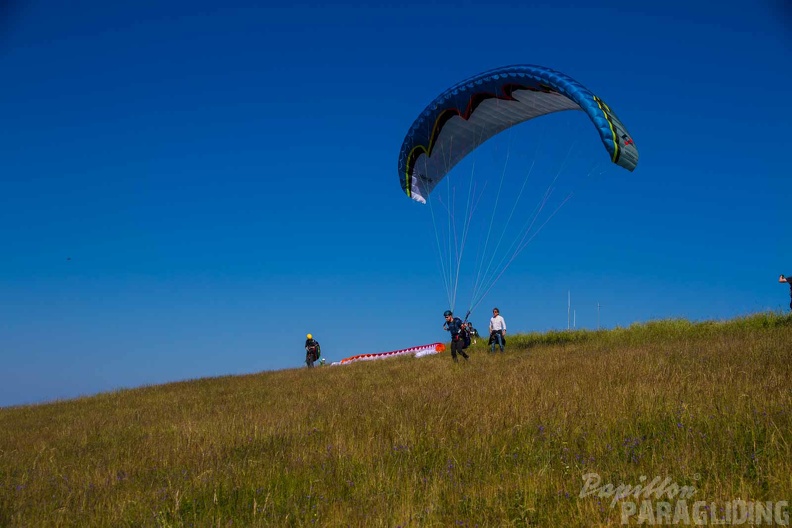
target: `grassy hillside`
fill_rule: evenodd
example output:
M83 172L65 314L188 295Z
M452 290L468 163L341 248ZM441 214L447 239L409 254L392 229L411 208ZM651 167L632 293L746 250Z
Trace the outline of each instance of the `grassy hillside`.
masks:
M564 332L510 336L506 353L493 355L473 346L470 362L453 364L448 353L420 359L402 358L334 367L306 368L168 384L43 405L0 409L0 526L590 526L619 524L620 505L600 493L580 497L584 474L597 473L605 483L638 485L659 477L696 490L692 500L708 501L715 510L728 500L777 501L792 500L792 316L762 314L728 322L661 321L601 332Z

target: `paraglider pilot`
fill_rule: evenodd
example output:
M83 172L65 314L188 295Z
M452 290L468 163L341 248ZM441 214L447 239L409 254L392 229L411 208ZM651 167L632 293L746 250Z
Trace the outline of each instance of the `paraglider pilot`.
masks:
M454 362L458 362L457 353L459 353L467 361L469 357L464 350L464 343L463 336L461 335L465 325L460 318L454 317L452 311L447 310L444 312L445 322L443 328L450 332L452 341L451 344L451 354Z

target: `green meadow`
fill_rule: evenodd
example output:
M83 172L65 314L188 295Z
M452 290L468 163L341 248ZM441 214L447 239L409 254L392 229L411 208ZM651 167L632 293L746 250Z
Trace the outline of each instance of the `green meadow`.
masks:
M722 519L735 499L769 505L792 499L792 316L766 312L729 321L662 320L604 331L577 331L509 335L506 353L490 354L481 342L470 347L470 362L453 363L448 352L418 359L412 357L204 379L119 391L66 401L0 409L0 527L119 526L480 526L619 526L625 501L651 502L653 510L625 518L628 523L673 521L669 514L654 507L661 501L676 509L683 498L666 487L661 496L614 497L614 487L645 485L657 477L689 492L689 515L694 501L706 501L706 524ZM582 494L585 475L597 474L600 486Z

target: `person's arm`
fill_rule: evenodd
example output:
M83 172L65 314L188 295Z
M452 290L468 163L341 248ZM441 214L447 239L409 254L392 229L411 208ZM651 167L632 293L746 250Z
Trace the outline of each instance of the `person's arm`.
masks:
M788 282L788 279L782 274L781 274L778 282L782 283L784 282Z
M502 330L502 334L505 335L506 333L506 325L505 320L501 315Z

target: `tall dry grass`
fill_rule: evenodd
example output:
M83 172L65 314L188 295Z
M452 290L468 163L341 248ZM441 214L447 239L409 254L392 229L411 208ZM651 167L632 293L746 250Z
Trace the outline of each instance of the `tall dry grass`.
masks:
M725 322L660 321L600 332L558 332L510 336L506 353L491 355L478 343L468 363L453 364L448 353L422 359L404 358L344 366L289 370L168 384L43 405L0 409L0 526L593 526L619 524L619 510L606 497L579 497L585 473L598 473L603 482L638 484L641 476L671 478L675 484L695 487L695 499L713 502L735 500L779 501L792 499L792 317L768 313Z

